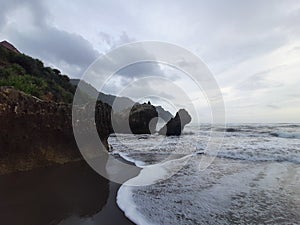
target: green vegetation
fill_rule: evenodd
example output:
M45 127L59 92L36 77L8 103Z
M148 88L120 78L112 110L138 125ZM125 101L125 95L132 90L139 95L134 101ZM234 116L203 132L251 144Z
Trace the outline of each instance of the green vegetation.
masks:
M75 90L75 87L71 84L69 79L66 75L62 75L59 70L48 67L44 67L43 63L39 59L34 59L24 54L20 54L9 50L2 46L0 46L0 86L14 86L15 88L44 100L49 100L59 102L71 103L72 101Z

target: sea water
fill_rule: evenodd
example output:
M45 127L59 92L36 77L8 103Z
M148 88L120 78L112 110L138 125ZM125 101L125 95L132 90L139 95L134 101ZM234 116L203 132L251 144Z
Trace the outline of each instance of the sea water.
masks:
M118 192L117 203L127 217L137 224L143 225L154 224L299 224L300 218L300 124L229 124L226 129L203 124L199 126L188 126L181 137L166 137L158 135L113 135L108 139L113 148L112 154L116 154L134 163L143 169L139 175L123 184ZM205 150L212 132L225 133L221 148L213 152ZM202 157L213 157L214 159L207 169L199 170ZM132 185L140 182L151 185L140 186Z

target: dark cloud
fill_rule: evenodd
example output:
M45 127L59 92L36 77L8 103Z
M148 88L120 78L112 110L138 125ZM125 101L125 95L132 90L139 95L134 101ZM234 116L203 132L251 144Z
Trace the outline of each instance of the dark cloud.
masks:
M0 11L0 29L1 29L6 25L7 21L7 15L12 12L18 9L26 7L30 12L33 18L33 23L38 26L42 26L46 24L49 13L42 1L38 0L30 0L26 1L20 0L12 0L8 1L4 0L0 0L0 6L1 4Z
M7 19L8 14L15 10L21 8L19 7L24 7L28 8L31 12L34 18L35 18L34 23L39 24L43 23L45 18L48 13L47 12L41 3L41 1L35 0L28 1L16 0L12 0L8 1L4 0L0 0L0 6L1 4L0 11L0 29L1 29L5 26L7 22L8 17Z
M22 7L26 8L31 13L33 20L31 25L32 27L30 32L24 32L19 30L18 27L10 27L6 28L6 35L7 39L23 52L30 55L41 59L52 65L60 68L63 72L67 73L71 76L81 76L84 70L96 59L99 54L88 41L78 34L71 33L58 29L47 22L49 14L42 2L43 1L32 0L34 1L6 1L10 4L5 4L4 11L0 16L5 19L7 14L16 9ZM2 27L4 27L5 21Z
M13 9L13 4L14 6L15 1L9 1L1 0L0 3L1 7L0 8L0 29L2 29L5 24L6 26L7 18L7 11L11 11L9 10Z
M78 66L83 70L87 68L89 64L93 62L99 54L98 52L94 50L92 46L89 42L79 35L66 32L50 26L44 27L39 27L36 31L34 35L31 34L30 36L16 30L11 30L10 35L10 40L18 46L20 46L23 51L31 55L36 56L54 64L62 64L61 61L66 64L70 66ZM69 74L72 75L80 75L78 74Z
M148 52L142 47L137 48L137 47L128 46L121 49L117 51L111 51L108 55L104 55L103 58L95 63L87 75L86 78L90 80L90 82L96 82L100 86L106 82L107 76L109 74L113 74L112 79L115 81L108 85L108 86L114 89L119 89L137 79L141 79L146 77L153 76L167 77L168 76L165 72L161 67L159 63L155 62L155 57ZM151 62L146 60L151 59Z

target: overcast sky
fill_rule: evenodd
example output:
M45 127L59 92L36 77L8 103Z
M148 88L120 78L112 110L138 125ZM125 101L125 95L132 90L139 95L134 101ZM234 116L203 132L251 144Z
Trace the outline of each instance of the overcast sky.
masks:
M270 1L257 0L247 1L234 0L198 1L109 1L93 0L81 1L77 0L69 1L58 0L48 1L34 0L30 1L12 0L0 0L0 39L6 39L22 52L42 60L45 64L58 68L64 73L72 77L80 77L87 68L97 57L120 45L136 41L153 40L168 42L184 47L199 56L211 70L221 89L226 107L226 117L228 122L300 122L300 0ZM159 75L170 79L192 98L194 108L199 111L201 123L209 120L209 108L201 92L180 72L166 66L154 64L147 64L125 69L117 74L114 81L107 85L105 91L117 95L127 82L137 81L133 90L124 92L136 99L142 98L154 92L162 98L150 98L153 102L162 104L173 112L180 106L185 107L182 93L160 82L154 82L137 79L141 73Z

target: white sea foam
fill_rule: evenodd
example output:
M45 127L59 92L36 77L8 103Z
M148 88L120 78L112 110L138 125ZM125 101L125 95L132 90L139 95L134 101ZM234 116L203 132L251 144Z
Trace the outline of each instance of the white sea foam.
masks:
M128 218L133 222L138 225L154 225L154 224L150 222L138 211L137 206L134 202L133 198L132 197L132 187L125 184L123 184L120 188L117 195L117 203L120 209L123 211L127 218Z
M117 199L117 203L119 207L123 210L125 214L130 220L139 225L153 225L153 222L150 223L138 210L136 205L132 197L132 191L133 187L149 185L152 185L159 182L167 179L171 177L172 175L183 167L193 155L188 155L177 159L170 160L165 162L152 165L142 166L140 167L142 168L139 175L129 180L123 184L120 188L118 192ZM135 160L127 156L126 155L124 159L128 160L132 162Z
M135 164L135 165L139 167L143 167L145 164L143 161L132 158L134 157L129 157L129 154L128 153L118 152L114 152L114 154L118 154L124 159L129 162L131 162Z
M220 159L215 160L213 166L209 167L207 171L200 172L194 169L197 164L197 159L193 157L191 163L175 176L169 179L151 186L139 187L134 187L122 186L118 194L118 204L128 217L132 221L139 225L158 224L170 225L173 224L183 225L204 224L229 224L231 220L232 222L245 224L250 221L257 223L275 224L282 219L288 222L294 222L298 220L297 213L300 207L293 207L283 210L288 204L297 205L299 200L298 190L300 170L295 164L259 164L224 161ZM277 217L273 216L268 215L277 215ZM288 181L288 185L284 184Z

